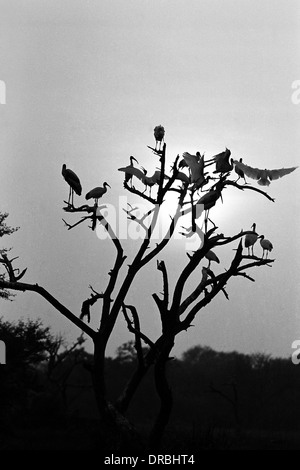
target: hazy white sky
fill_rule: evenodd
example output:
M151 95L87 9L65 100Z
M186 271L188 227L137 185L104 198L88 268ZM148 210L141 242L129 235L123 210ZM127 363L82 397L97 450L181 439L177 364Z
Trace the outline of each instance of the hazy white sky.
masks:
M103 201L118 206L118 197L126 194L122 186L123 175L116 169L129 163L129 155L134 155L151 174L158 162L146 146L154 144L153 129L158 123L165 126L169 166L178 153L202 151L211 156L229 147L234 158L242 157L246 163L262 168L277 168L299 165L300 134L299 129L300 105L292 102L292 83L300 79L300 5L298 0L150 0L71 0L1 0L0 5L0 80L6 81L6 105L0 105L1 210L10 212L10 224L21 226L20 231L5 241L19 257L20 268L28 267L27 282L39 282L78 316L82 302L89 294L88 284L100 291L104 289L115 252L109 241L101 241L85 225L68 232L61 219L76 220L76 216L66 216L61 208L69 190L61 175L61 167L64 162L80 176L84 193L106 181L112 186ZM243 228L248 230L255 221L258 231L273 242L276 261L272 268L258 268L251 272L257 282L235 279L228 284L229 303L222 295L200 313L189 332L180 334L175 350L177 354L196 344L208 345L219 350L260 351L285 356L291 353L291 341L300 338L299 292L300 272L299 249L300 169L292 174L271 184L268 191L276 200L275 205L257 194L241 193L226 188L223 206L210 213L223 233L231 235ZM162 289L154 261L135 282L127 301L136 304L141 314L143 328L153 340L160 332L160 322L151 294ZM38 316L71 339L78 335L77 330L34 293L18 294L14 303L1 303L1 312L7 318ZM184 246L178 242L170 245L163 257L174 278L186 261ZM118 345L131 338L121 317L107 351L112 354ZM234 252L227 248L216 252L223 262L215 268L216 274L226 268ZM137 242L124 243L131 256L138 246Z

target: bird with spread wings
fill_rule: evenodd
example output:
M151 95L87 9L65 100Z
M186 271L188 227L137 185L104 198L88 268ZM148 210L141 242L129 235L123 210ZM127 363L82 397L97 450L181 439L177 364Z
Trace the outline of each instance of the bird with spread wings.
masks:
M238 169L242 170L244 174L250 178L255 179L259 185L265 186L269 186L272 181L280 178L294 171L297 167L286 168L276 169L271 170L254 168L241 162L242 161L233 160L233 162Z

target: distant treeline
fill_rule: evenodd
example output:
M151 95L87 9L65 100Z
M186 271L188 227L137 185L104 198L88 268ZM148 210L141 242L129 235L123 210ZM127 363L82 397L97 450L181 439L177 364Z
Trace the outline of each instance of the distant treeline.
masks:
M295 433L299 428L300 416L299 398L300 388L300 369L288 359L270 357L263 354L246 355L236 352L217 352L208 347L196 346L186 351L181 359L171 358L168 365L168 374L174 397L174 409L170 425L173 429L178 428L192 434L198 429L229 429L236 432L259 430ZM17 423L28 426L32 426L59 421L67 416L80 419L96 419L98 416L91 383L92 356L85 351L81 341L74 347L65 347L61 339L54 338L48 329L34 322L24 323L13 326L2 321L0 325L0 333L7 346L7 364L0 366L0 401L1 405L0 418L4 423ZM137 363L133 342L129 342L119 347L115 358L106 358L106 370L108 394L115 401L134 371ZM128 411L128 417L142 431L148 432L156 415L159 404L154 385L152 371L143 380Z

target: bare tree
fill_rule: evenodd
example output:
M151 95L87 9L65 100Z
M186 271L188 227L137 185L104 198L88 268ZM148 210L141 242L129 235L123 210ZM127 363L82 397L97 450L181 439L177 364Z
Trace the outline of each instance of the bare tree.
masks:
M230 179L233 166L219 172L203 173L203 169L217 161L204 162L204 157L200 155L195 156L195 161L202 165L202 177L196 176L189 169L189 177L180 170L186 166L178 154L171 168L171 175L166 175L166 142L162 149L148 148L159 158L160 168L151 178L133 166L127 171L147 186L156 189L154 197L137 188L132 184L128 186L128 173L124 183L124 189L150 204L150 208L139 218L135 207L127 206L126 211L128 220L136 224L144 232L144 236L131 263L126 271L124 264L126 258L121 240L104 215L104 206L98 206L98 199L93 206L86 204L76 207L73 202L65 202L64 212L82 214L81 218L72 225L63 219L68 231L87 221L91 222L90 229L95 230L98 224L102 225L108 234L116 250L116 256L105 289L100 293L91 288L90 297L82 301L80 316L63 305L40 285L20 282L26 270L17 273L13 265L15 258L11 259L3 252L0 261L6 272L0 277L0 288L16 291L32 291L37 293L93 340L94 346L94 360L92 372L94 389L100 416L105 425L113 431L119 446L125 434L135 434L132 425L123 417L140 383L150 367L154 366L155 387L160 398L160 407L150 437L150 447L158 448L171 413L173 400L172 392L167 379L167 364L177 335L191 326L198 312L204 308L221 292L228 299L226 288L228 282L236 276L255 281L248 273L251 268L259 266L271 266L274 260L243 254L242 238L254 232L242 230L236 234L228 236L217 232L218 228L209 217L209 212L222 198L222 191L229 186L233 187L239 192L254 191L274 202L267 193L249 184L240 185L234 179ZM109 400L106 389L105 368L105 353L107 344L120 313L122 312L129 330L134 336L137 355L137 368L114 405ZM161 332L157 338L152 339L141 329L139 317L136 306L127 304L126 298L135 279L147 264L157 258L157 268L162 277L162 296L157 293L153 294L161 322ZM190 227L186 228L185 237L199 236L200 247L191 253L186 253L188 259L171 292L166 262L158 259L174 234L180 219L190 213ZM228 267L216 276L209 265L200 268L200 282L192 287L190 293L186 296L185 291L191 276L201 265L202 260L210 259L213 248L232 244L237 251ZM172 192L177 196L177 204L164 235L153 246L153 236L166 195ZM88 325L92 308L99 300L103 303L99 316L99 328L95 330ZM204 212L204 228L203 233L198 224L199 216ZM187 154L186 160L190 163L192 155ZM122 281L120 287L116 288L117 279ZM227 158L230 152L227 148L224 154ZM208 229L209 222L213 226ZM144 342L148 348L143 347Z
M10 235L13 233L19 229L17 228L13 228L9 226L6 224L6 220L8 216L8 213L4 213L0 212L0 238L1 238L6 235ZM8 300L10 300L13 295L12 293L2 288L0 288L0 298ZM11 250L4 248L0 248L0 257L1 255L4 261L7 259L7 253ZM5 278L4 274L0 272L0 280L4 280ZM8 266L8 265L4 263L4 266L7 272ZM12 273L8 272L8 273L10 277Z

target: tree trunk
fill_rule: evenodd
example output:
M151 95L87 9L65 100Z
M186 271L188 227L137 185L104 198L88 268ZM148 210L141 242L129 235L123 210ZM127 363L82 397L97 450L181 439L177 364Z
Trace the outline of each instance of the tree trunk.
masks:
M173 398L172 391L169 385L166 374L166 365L169 358L169 354L174 345L174 336L171 336L166 343L156 362L154 374L156 389L160 399L160 409L150 435L149 442L151 450L159 450L165 429L169 421L173 406Z
M145 356L143 365L139 364L137 368L127 383L122 393L119 397L116 403L117 409L123 414L126 412L134 395L140 384L142 380L150 368L154 363L156 359L159 350L164 343L164 338L162 335L155 344L155 347L151 348L149 352Z
M146 374L150 366L150 363L148 367L144 367L138 366L134 373L126 385L122 393L116 402L116 407L119 412L123 414L126 412L132 399L142 380Z
M136 430L126 418L108 401L106 392L105 377L105 345L100 339L95 341L93 373L93 386L96 400L101 422L101 447L107 451L122 452L122 450L129 450L136 451L141 450L141 440Z

